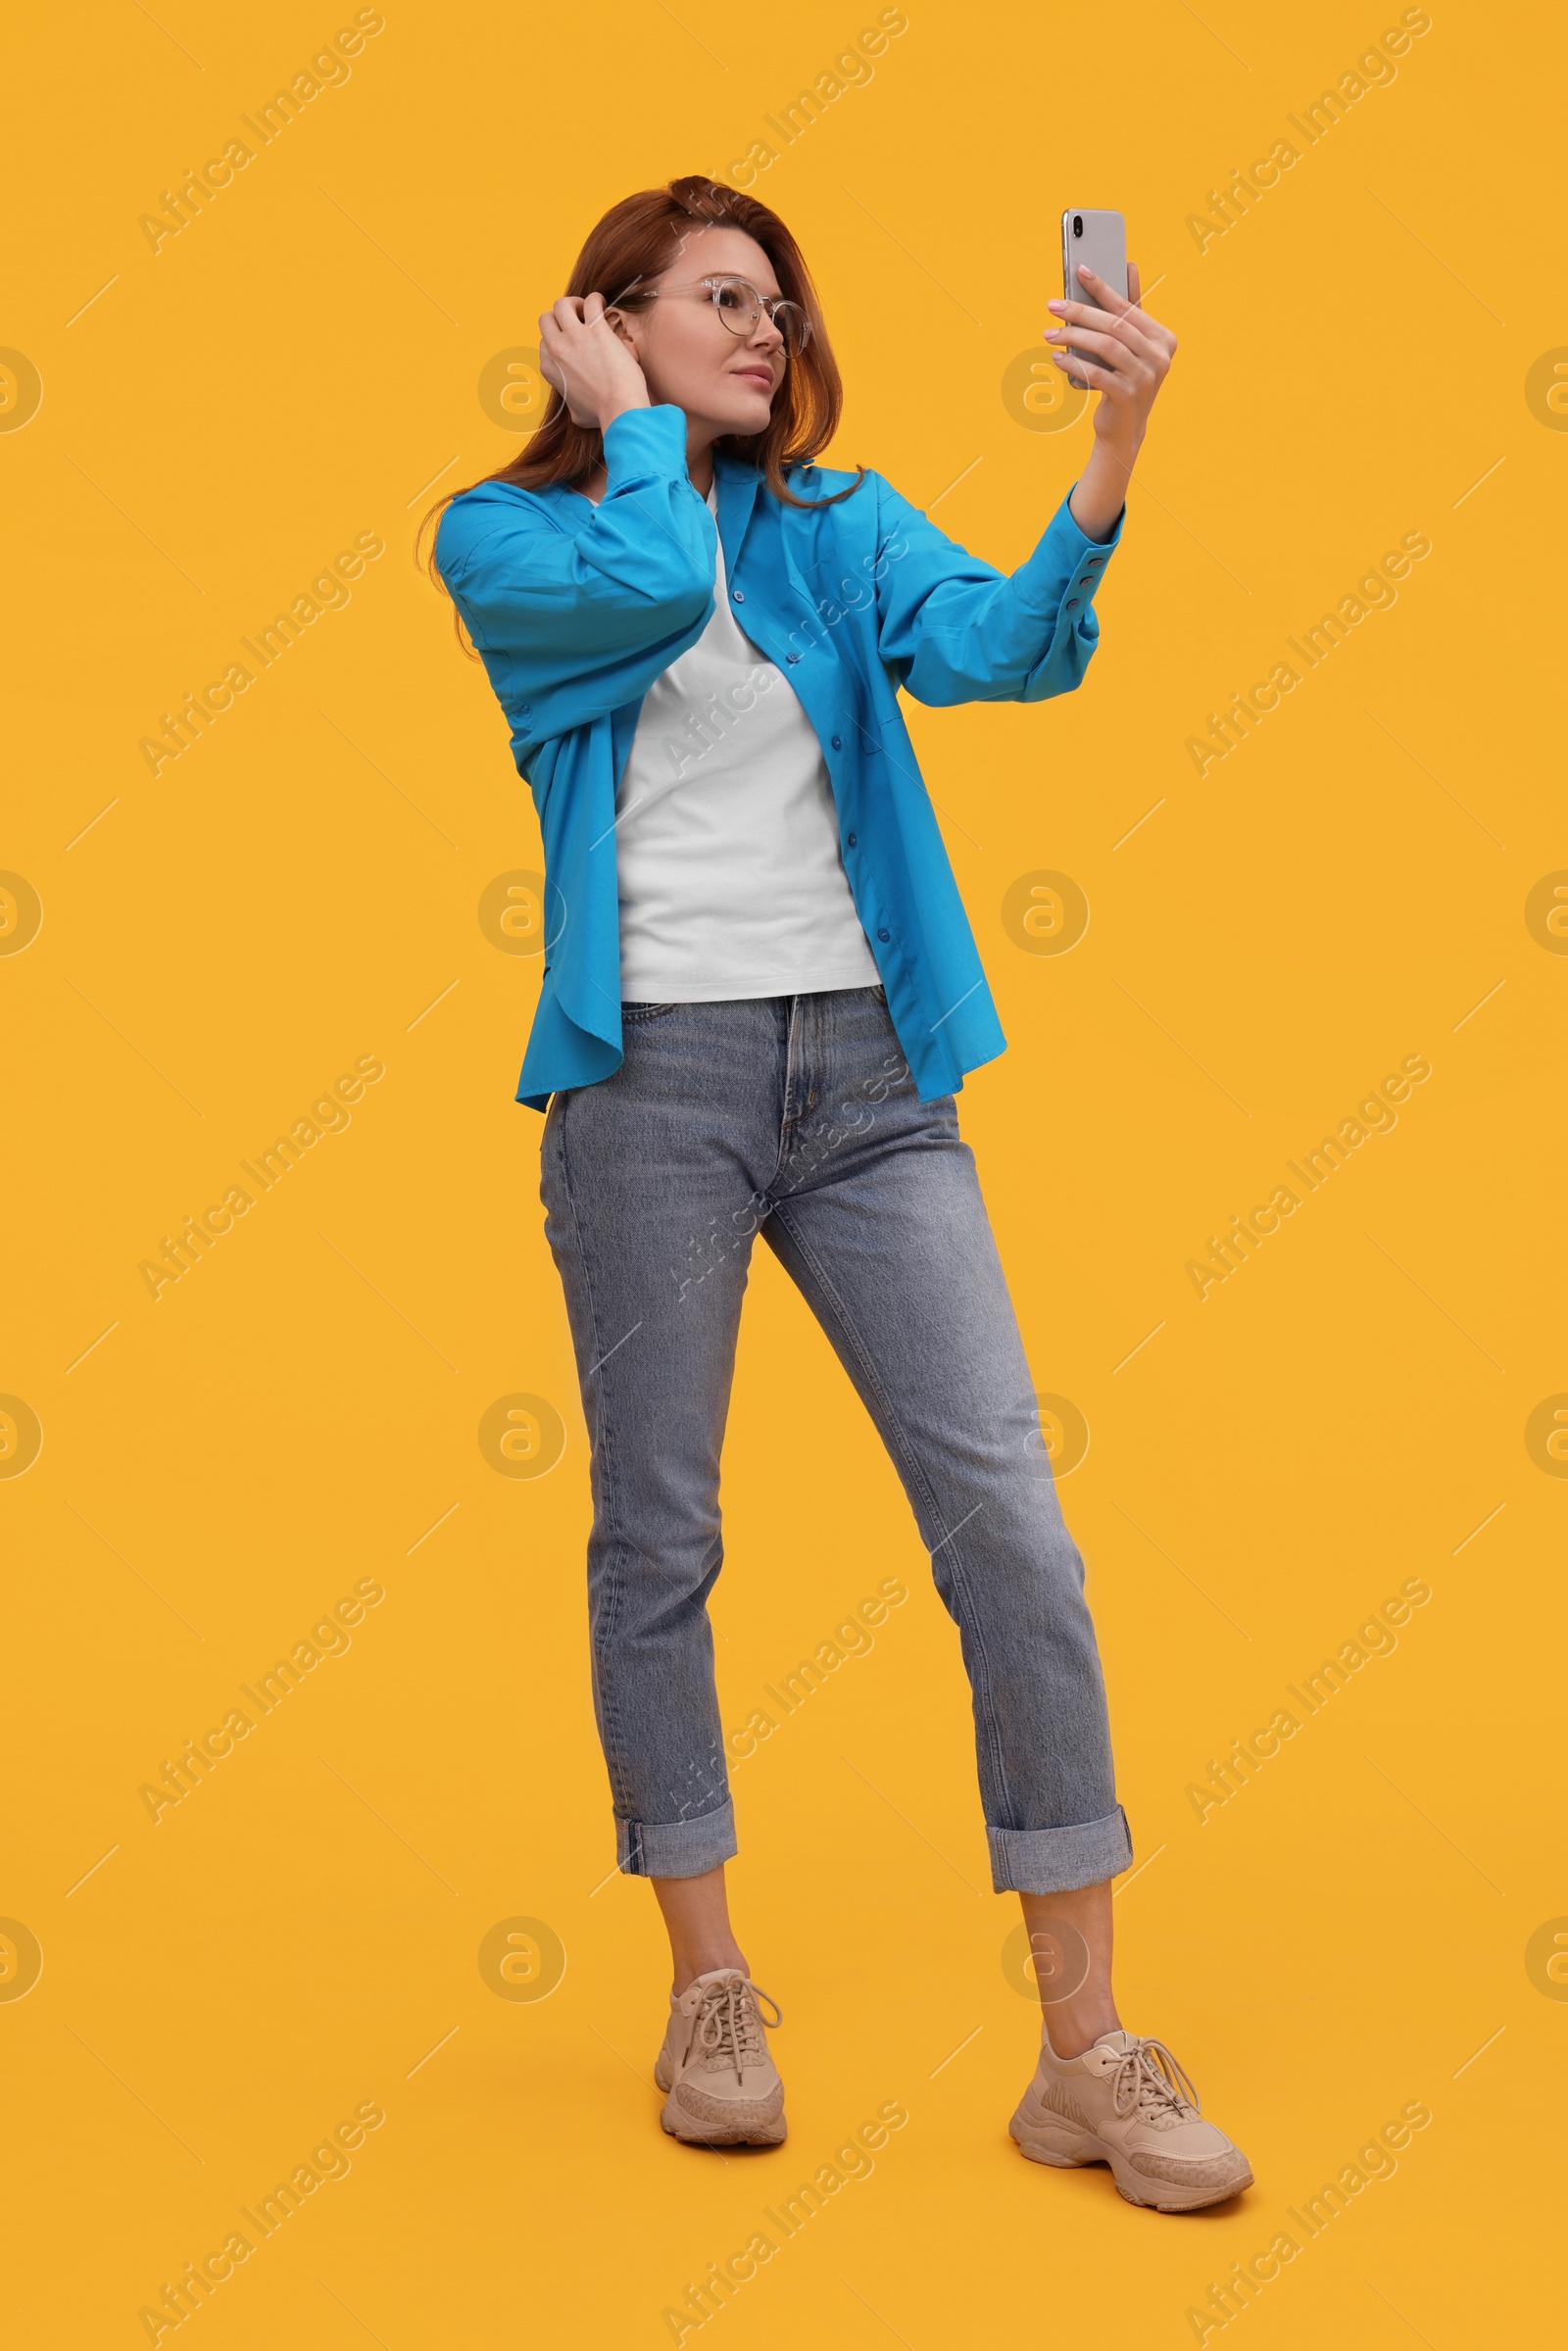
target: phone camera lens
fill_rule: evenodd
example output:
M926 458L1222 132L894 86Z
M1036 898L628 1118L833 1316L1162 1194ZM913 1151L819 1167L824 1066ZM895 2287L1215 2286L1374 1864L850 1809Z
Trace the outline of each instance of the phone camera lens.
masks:
M1083 233L1083 217L1074 215L1072 225L1072 232L1075 237L1081 237Z

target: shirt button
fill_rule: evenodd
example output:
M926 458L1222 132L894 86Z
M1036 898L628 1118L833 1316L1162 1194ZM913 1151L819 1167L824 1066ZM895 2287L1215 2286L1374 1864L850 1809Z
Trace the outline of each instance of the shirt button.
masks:
M831 747L836 751L842 749L842 743L841 739L838 735L834 735L831 739Z
M791 653L786 657L788 664L793 665L799 661L800 657L797 653Z
M1068 601L1065 607L1066 612L1071 612L1078 609L1078 603L1076 599Z
M847 835L847 845L852 848L858 846L858 835L852 832Z
M878 940L885 943L891 940L891 932L886 928L879 928L877 934Z
M741 604L745 602L744 592L737 588L732 591L732 597L734 602Z

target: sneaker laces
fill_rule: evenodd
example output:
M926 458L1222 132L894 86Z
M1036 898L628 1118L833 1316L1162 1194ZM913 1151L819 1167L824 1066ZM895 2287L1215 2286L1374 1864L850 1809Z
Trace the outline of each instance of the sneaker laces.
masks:
M700 2051L706 2070L732 2064L739 2079L748 2063L766 2062L765 2033L782 2024L782 2013L774 1999L737 1971L704 1987L697 2011L691 2046ZM771 2019L762 2017L759 2002L763 2000L773 2012Z
M1184 2114L1200 2115L1200 2102L1196 2087L1167 2046L1156 2038L1139 2038L1120 2058L1113 2077L1114 2107L1118 2118L1137 2111L1138 2119L1158 2128L1169 2128L1184 2118Z

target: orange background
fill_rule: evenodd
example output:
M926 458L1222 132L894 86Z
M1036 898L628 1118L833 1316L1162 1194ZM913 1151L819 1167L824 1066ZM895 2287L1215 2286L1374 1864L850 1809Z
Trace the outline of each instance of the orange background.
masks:
M672 2339L661 2313L890 2101L908 2112L850 2184L711 2323L732 2346L903 2341L913 2351L1038 2327L1054 2341L1195 2340L1190 2307L1412 2100L1433 2113L1353 2204L1258 2295L1255 2342L1536 2340L1568 1927L1556 1782L1563 1445L1560 31L1442 7L1346 115L1227 229L1199 239L1208 197L1351 71L1389 17L1147 7L1115 20L932 1L756 180L812 258L850 395L833 459L874 465L966 547L1021 562L1083 462L1088 425L1025 430L1016 390L1055 289L1064 205L1119 205L1152 308L1180 336L1080 695L911 716L1011 1050L962 1102L1037 1378L1083 1417L1089 1449L1061 1487L1088 1564L1137 1850L1116 1904L1124 2015L1171 2041L1257 2187L1205 2219L1162 2220L1019 2160L1004 2126L1033 2063L1036 2020L1004 1962L1016 1907L991 1894L956 1643L890 1465L798 1296L760 1250L746 1313L723 1497L730 1558L715 1596L726 1724L889 1576L910 1598L735 1776L737 1921L758 1979L781 2001L792 2137L778 2153L710 2159L665 2141L649 2079L668 1979L648 1888L617 1878L589 1700L581 1552L589 1516L582 1416L537 1197L538 1119L511 1099L537 985L479 902L539 841L481 673L411 556L418 516L517 439L478 394L535 328L597 214L623 192L728 165L859 32L819 0L769 21L727 0L598 13L389 6L352 64L156 252L138 223L327 42L339 20L287 1L35 18L15 40L1 468L13 514L1 905L10 1175L0 1449L10 1836L0 1911L15 2329L29 2342L128 2345L143 2308L368 2103L386 2119L229 2279L201 2319L208 2349ZM1200 1302L1186 1267L1406 1057L1433 1073L1287 1225ZM1406 532L1432 542L1349 640L1200 777L1185 749ZM385 1074L156 1302L137 1266L364 1057ZM177 760L138 744L364 533L386 550ZM1433 1597L1229 1802L1200 1819L1187 1790L1417 1577ZM368 1581L385 1597L156 1826L138 1791ZM1026 953L1003 906L1022 876L1065 875L1090 918L1070 952ZM564 1452L546 1476L500 1475L492 1409L537 1398Z

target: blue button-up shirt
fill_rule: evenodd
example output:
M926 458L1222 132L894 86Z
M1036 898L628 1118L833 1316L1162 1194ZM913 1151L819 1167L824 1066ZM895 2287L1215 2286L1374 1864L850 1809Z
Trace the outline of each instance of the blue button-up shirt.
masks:
M923 1101L950 1093L1006 1044L898 701L900 687L925 705L1043 700L1078 686L1099 638L1092 601L1123 523L1105 543L1089 540L1062 503L1029 560L1008 577L950 540L874 472L839 504L799 508L777 500L754 466L716 451L717 529L744 632L790 681L822 746L837 808L842 859L902 1048ZM714 517L686 471L684 413L661 404L621 414L603 434L608 486L598 505L570 489L483 482L454 500L439 524L435 559L509 720L514 762L532 790L545 848L546 944L543 981L516 1099L544 1110L553 1092L597 1082L620 1065L621 1040L615 795L647 688L701 636L714 609ZM790 475L796 496L812 501L848 486L854 475L810 465Z

